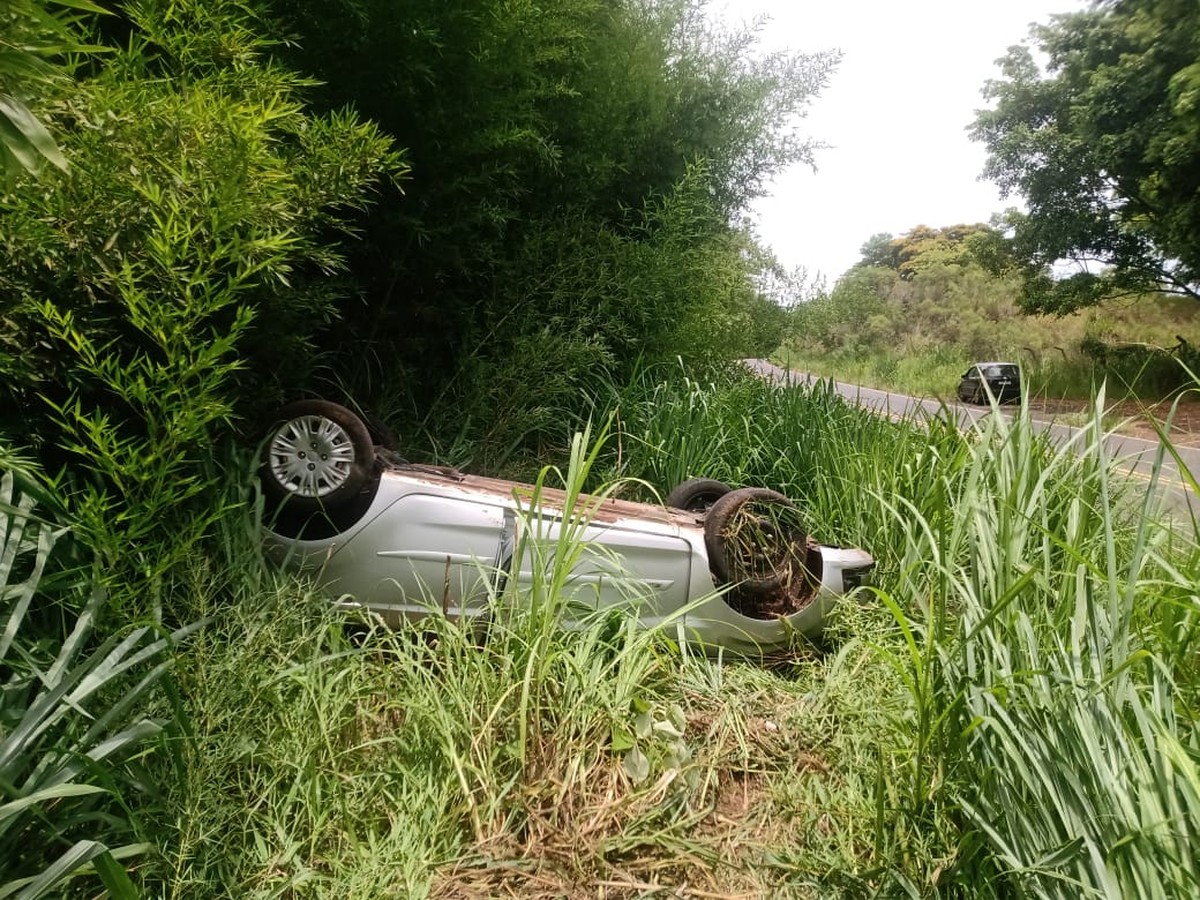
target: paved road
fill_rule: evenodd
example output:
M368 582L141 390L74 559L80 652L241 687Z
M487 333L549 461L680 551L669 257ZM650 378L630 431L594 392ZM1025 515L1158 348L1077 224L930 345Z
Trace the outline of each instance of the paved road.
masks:
M846 383L833 382L834 389L848 400L894 418L919 418L926 415L939 415L943 409L942 401L917 398ZM1124 462L1133 478L1149 482L1160 443L1122 435L1110 434L1104 439L1108 453ZM1200 517L1200 501L1183 479L1175 460L1165 453L1158 481L1161 495L1168 507L1177 512L1192 511ZM782 382L809 383L820 379L816 376L782 369L765 360L747 360L748 366L760 375ZM960 428L966 429L983 417L992 414L991 408L946 402L944 409L956 418ZM1058 441L1067 441L1080 432L1079 428L1058 423L1051 420L1034 420ZM1200 448L1176 448L1187 470L1200 479ZM1012 414L1002 409L1002 414Z

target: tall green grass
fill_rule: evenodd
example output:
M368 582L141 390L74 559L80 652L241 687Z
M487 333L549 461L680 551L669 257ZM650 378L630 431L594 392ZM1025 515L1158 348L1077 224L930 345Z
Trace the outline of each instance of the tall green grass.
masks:
M106 599L93 574L59 570L54 591L48 590L52 553L67 531L35 513L34 491L20 491L13 470L0 474L0 897L34 898L61 891L73 879L99 883L114 897L138 897L139 893L122 863L144 857L152 848L139 806L152 807L155 801L140 758L165 741L172 717L152 715L156 690L171 667L174 647L191 629L166 634L147 627L126 628L117 633L98 633L96 623ZM77 593L86 597L63 622L46 608L64 599L73 608Z
M917 891L912 875L922 869L979 891L985 882L1035 893L1188 896L1195 890L1195 861L1185 851L1197 821L1195 689L1197 582L1195 533L1172 531L1162 521L1153 490L1131 490L1120 467L1106 456L1099 417L1070 445L1057 448L1035 430L1022 408L1011 425L998 415L964 438L941 419L910 425L863 421L821 386L809 392L742 383L729 392L689 385L658 388L648 417L629 466L652 481L679 477L671 462L702 433L705 473L741 483L764 480L803 500L819 534L828 541L853 537L881 558L881 598L894 615L901 640L881 634L877 645L911 699L894 728L891 760L881 761L877 842L896 862L891 876ZM940 842L958 845L939 870L913 859L914 839L921 855ZM724 442L693 425L696 409L704 409Z
M225 539L241 548L220 566L248 574L189 652L180 683L192 731L181 776L168 784L158 879L164 893L209 896L543 895L702 891L790 897L932 894L1192 895L1195 862L1183 852L1195 835L1197 553L1194 534L1168 530L1142 492L1126 491L1093 426L1070 448L1056 448L1036 433L1022 411L962 436L942 418L898 424L851 407L827 389L774 386L751 379L647 379L614 397L616 431L602 443L576 438L563 471L544 469L534 487L563 482L586 522L584 489L645 495L696 475L774 487L795 498L818 539L863 545L879 559L878 590L843 601L824 639L768 666L697 657L668 634L647 634L619 613L563 631L565 571L581 548L571 528L558 544L532 543L534 588L497 596L487 628L435 618L391 633L365 622L357 641L348 638L339 615L305 585L261 570L249 525L231 523Z
M1194 675L1180 667L1177 650L1143 627L1174 591L1196 584L1197 572L1163 568L1162 550L1168 543L1150 490L1137 510L1104 448L1099 412L1073 445L1041 448L1026 418L988 417L969 460L957 515L951 529L938 528L911 504L896 504L896 516L904 525L907 552L901 578L883 597L906 636L904 650L888 650L910 693L915 717L910 772L889 798L903 817L927 817L934 805L953 809L962 829L960 856L949 877L980 895L1187 897L1196 894L1199 870L1194 850L1200 816L1200 771L1197 767L1195 709L1182 705L1175 675L1194 684Z
M810 388L773 385L754 377L735 377L726 382L650 381L621 404L623 435L618 472L654 485L664 495L672 486L689 477L713 477L735 486L760 485L779 490L799 502L812 531L824 540L868 546L885 564L896 555L896 524L886 505L898 496L911 499L926 515L939 520L952 518L970 445L944 417L899 423L852 406L834 392L829 382L818 382Z

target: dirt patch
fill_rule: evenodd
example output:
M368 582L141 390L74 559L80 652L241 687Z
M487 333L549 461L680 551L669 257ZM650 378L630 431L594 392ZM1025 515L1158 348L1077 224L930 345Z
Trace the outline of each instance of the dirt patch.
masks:
M749 812L763 802L763 797L769 789L765 777L760 773L753 773L723 770L719 773L716 797L712 815L718 822L734 822L744 820Z
M1166 432L1173 443L1181 447L1200 447L1200 398L1188 397L1175 402L1165 400L1150 404L1133 400L1124 400L1107 403L1105 410L1105 425L1122 433L1150 441L1158 440L1158 436L1153 423L1157 422ZM1080 425L1090 414L1093 404L1086 400L1030 398L1028 402L1032 415L1038 419L1069 419L1065 424Z

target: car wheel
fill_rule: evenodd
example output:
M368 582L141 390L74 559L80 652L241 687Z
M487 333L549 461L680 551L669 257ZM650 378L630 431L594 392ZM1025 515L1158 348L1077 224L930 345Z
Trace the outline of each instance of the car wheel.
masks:
M739 585L742 592L765 594L807 577L807 535L795 505L783 495L765 488L744 488L729 492L717 500L707 512L704 523L705 543L713 576L721 583Z
M669 492L664 501L664 505L670 508L699 513L704 513L718 500L732 490L727 484L713 479L693 478L680 483Z
M302 514L333 510L358 498L376 476L372 438L364 422L352 411L335 403L319 400L304 400L285 406L275 417L263 450L260 474L265 495L276 508Z

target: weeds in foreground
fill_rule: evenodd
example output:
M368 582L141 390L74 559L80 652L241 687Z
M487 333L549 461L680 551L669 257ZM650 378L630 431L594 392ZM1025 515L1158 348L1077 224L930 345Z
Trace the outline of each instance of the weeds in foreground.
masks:
M969 466L956 528L937 531L909 503L895 506L908 538L903 580L884 599L906 637L906 650L891 655L909 691L918 726L911 731L912 763L896 797L901 817L927 815L934 805L955 808L962 825L961 858L949 876L981 895L1003 895L1010 890L1042 896L1187 897L1200 886L1193 848L1200 814L1195 718L1180 718L1172 658L1157 654L1138 626L1170 590L1155 556L1166 535L1157 521L1154 490L1148 492L1137 517L1130 517L1112 460L1107 457L1098 410L1088 428L1066 447L1039 447L1025 418L988 417ZM904 595L928 597L923 610L903 604ZM1197 572L1175 574L1194 586Z
M580 548L577 531L567 528L557 544L538 540L537 524L530 521L527 570L535 576L527 590L500 595L482 640L479 624L435 618L390 633L369 624L354 643L345 638L343 617L284 580L270 596L248 596L221 611L193 648L183 680L194 733L184 780L169 791L175 838L163 844L163 880L171 893L265 895L294 890L318 896L439 895L593 896L596 892L636 894L656 885L766 893L792 883L796 895L810 892L803 869L813 863L853 874L861 848L852 837L869 823L875 763L841 727L839 708L877 721L885 684L868 696L854 688L865 671L882 671L861 642L835 660L804 654L775 676L759 667L698 658L668 634L641 631L632 617L614 613L577 619L568 631L560 628L570 597L562 582ZM587 522L586 502L577 492L600 449L577 440L565 492L578 500L576 526ZM827 782L854 777L855 793L831 807L821 798L840 793Z
M445 621L392 633L370 629L348 642L341 618L312 596L298 596L282 585L274 596L227 611L217 626L202 634L186 683L198 732L186 783L172 788L182 838L167 844L169 890L191 896L265 896L291 890L318 896L547 896L637 895L649 885L765 896L837 896L825 879L837 872L849 897L870 888L870 829L878 761L876 744L905 702L871 645L851 638L834 655L809 654L777 669L691 656L668 641L608 621L553 635L539 645L535 621L512 619L481 644L476 630ZM844 611L844 633L886 626L877 612L850 604ZM525 752L518 752L521 723L527 724Z
M163 739L167 722L145 714L156 688L172 664L173 649L193 628L161 636L145 626L100 638L94 630L106 596L85 573L63 589L89 597L62 634L31 624L33 602L50 603L41 585L54 548L66 531L36 517L31 496L18 490L12 471L0 475L0 704L0 897L35 898L60 889L73 878L96 877L113 897L139 896L122 863L144 857L151 848L137 810L150 790L138 757Z
M717 474L736 472L794 497L815 535L863 544L880 558L878 593L846 601L822 647L769 667L697 658L672 635L639 632L628 617L588 619L567 632L557 627L563 600L552 566L531 566L544 580L527 595L510 594L487 628L437 619L391 633L372 628L355 644L325 603L290 581L256 589L221 609L188 658L182 684L195 736L181 780L168 791L174 838L164 841L161 879L168 892L200 896L240 895L587 896L697 890L787 897L1076 892L1124 890L1191 896L1194 861L1182 854L1195 805L1195 651L1183 643L1195 618L1196 551L1190 536L1158 526L1154 508L1130 505L1093 426L1072 454L1037 437L1022 413L963 437L941 420L898 427L847 407L827 392L740 384L655 388L666 422L684 405L702 404L713 428L731 421L749 449L731 441L711 460ZM686 438L660 429L661 443L642 438L650 424L632 415L623 418L620 465L631 476L669 470L659 455ZM580 486L580 469L613 460L578 443L567 482ZM541 561L570 560L576 538L569 532Z

